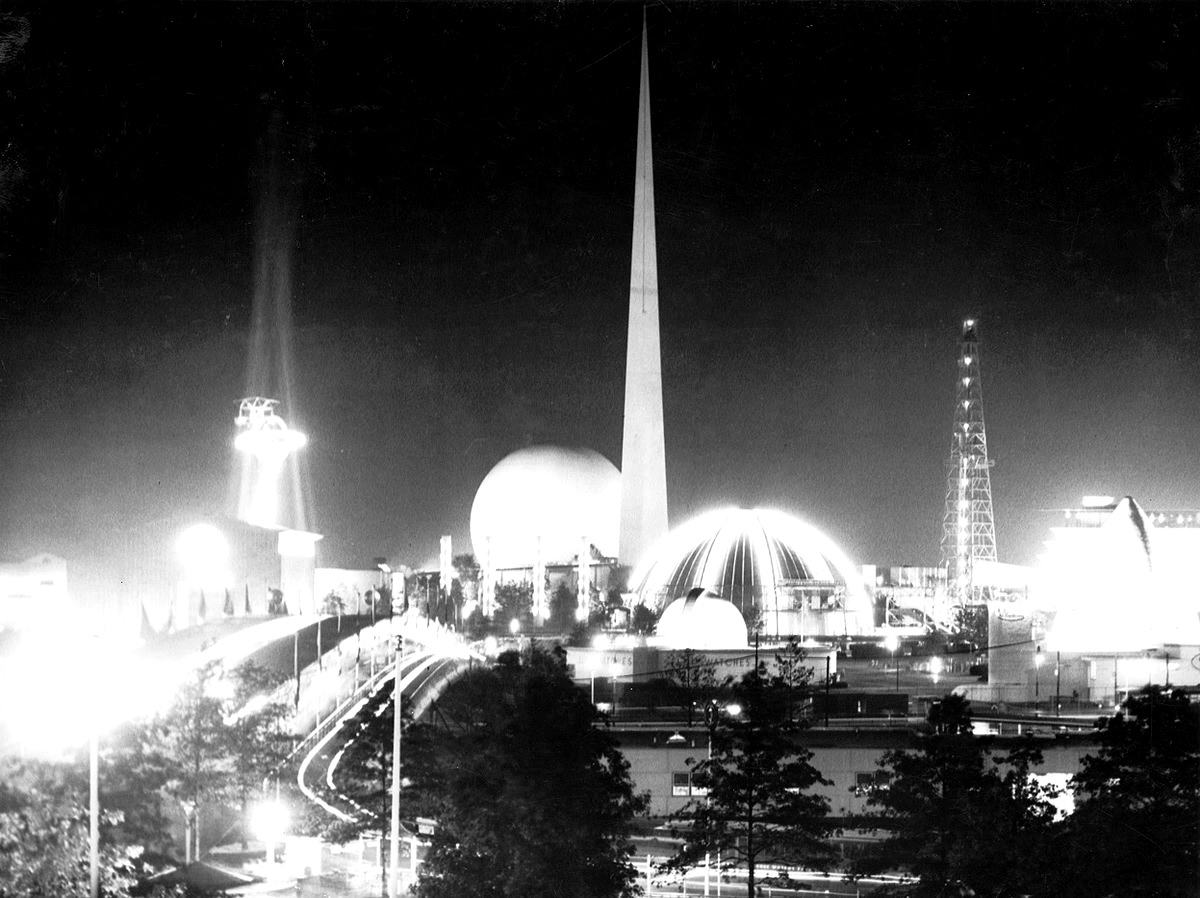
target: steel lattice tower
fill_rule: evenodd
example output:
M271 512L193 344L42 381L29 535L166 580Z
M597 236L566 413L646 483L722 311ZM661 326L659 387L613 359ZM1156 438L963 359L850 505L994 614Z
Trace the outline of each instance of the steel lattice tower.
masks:
M947 472L947 489L942 539L942 562L946 569L950 598L960 604L973 604L982 600L982 588L975 585L975 562L997 560L990 477L991 463L988 458L981 385L979 344L976 319L964 320L958 358L954 426Z

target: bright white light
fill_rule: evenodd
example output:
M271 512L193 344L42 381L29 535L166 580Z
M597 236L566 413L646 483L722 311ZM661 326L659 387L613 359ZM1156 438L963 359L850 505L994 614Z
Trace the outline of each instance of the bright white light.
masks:
M290 558L314 558L316 554L315 543L322 538L319 534L296 530L283 530L279 533L277 545L279 554L283 557Z
M1109 513L1101 513L1098 527L1055 527L1040 562L1040 575L1035 599L1040 607L1055 614L1044 644L1058 651L1134 652L1168 643L1194 644L1200 641L1200 633L1195 608L1195 559L1200 551L1200 533L1190 528L1157 528L1136 503L1126 497Z
M190 526L181 533L176 542L176 551L182 565L184 581L198 587L221 588L231 581L228 569L229 549L224 534L216 527L206 522Z
M893 632L886 634L883 643L884 647L890 652L894 653L899 646L899 636Z
M724 710L730 717L739 717L742 711L742 706L738 703L734 702L726 705Z
M971 365L972 361L972 357L968 355L964 357L964 364L968 366Z
M484 641L484 654L489 657L495 657L498 652L498 643L495 637L489 635Z
M934 656L930 661L929 667L933 682L937 683L944 668L944 664L940 656Z
M520 632L521 626L519 619L515 617L511 619L509 626L510 631L514 636Z
M287 808L280 801L266 801L254 806L251 817L251 828L260 839L267 842L276 842L286 833L290 824L290 815Z
M1116 502L1113 496L1093 495L1086 495L1082 497L1081 504L1083 508L1106 508L1111 506Z
M17 741L22 750L41 757L58 758L64 752L84 745L92 729L101 734L126 721L144 717L168 705L178 687L179 675L170 665L149 665L137 654L135 646L110 637L100 638L62 623L54 630L22 634L18 642L0 660L0 719L7 734ZM46 700L49 696L55 697L51 707Z
M279 483L287 456L305 446L308 440L303 433L289 428L284 420L273 412L278 401L261 397L253 397L242 400L236 423L238 430L234 443L236 449L254 461L256 470L248 469L244 472L250 479L243 482L243 493L239 503L239 518L261 526L275 526L277 522Z

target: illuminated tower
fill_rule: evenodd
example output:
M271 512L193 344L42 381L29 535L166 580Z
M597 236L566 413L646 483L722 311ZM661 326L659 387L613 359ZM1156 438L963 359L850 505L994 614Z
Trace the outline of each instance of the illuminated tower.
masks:
M284 465L288 456L304 446L307 440L304 434L289 428L284 420L274 412L279 401L262 397L251 397L241 400L236 420L237 432L234 447L246 457L239 499L238 518L257 526L280 529L283 525L279 518L279 496Z
M963 324L957 372L954 426L947 475L948 480L942 539L942 563L946 568L950 599L960 604L973 604L982 601L982 588L975 583L976 562L997 560L990 478L990 462L988 458L982 398L977 321L968 318Z
M633 234L621 476L621 510L618 556L623 564L635 566L667 531L667 509L661 363L659 332L651 132L648 72L647 30L643 11L639 113L638 119Z

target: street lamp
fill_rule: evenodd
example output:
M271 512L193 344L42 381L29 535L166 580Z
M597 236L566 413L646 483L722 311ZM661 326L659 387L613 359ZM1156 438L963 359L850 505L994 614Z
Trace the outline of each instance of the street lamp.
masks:
M710 763L712 759L712 750L714 733L719 723L722 711L730 717L734 718L739 717L743 709L739 703L731 702L723 707L714 701L709 701L705 708L704 718L708 731L707 758ZM710 878L710 865L708 852L705 852L705 861L704 895L709 896ZM709 792L706 788L706 804L710 804L710 797ZM720 895L720 880L718 877L717 888L717 894ZM716 864L720 867L721 861L719 851Z
M266 845L265 859L267 871L274 871L276 867L276 846L287 830L289 822L289 813L276 794L275 799L260 803L254 810L251 822L255 833ZM273 874L269 873L267 878L271 879Z
M1040 706L1040 669L1044 662L1045 657L1039 644L1036 648L1034 663L1035 661L1035 716L1037 716Z
M393 625L398 632L396 636L396 654L394 662L393 699L393 736L392 787L390 817L390 871L389 892L390 898L398 898L399 892L400 832L400 801L402 782L401 767L402 703L402 689L400 664L404 653L404 634L403 623L393 616Z
M610 670L612 685L612 693L613 697L612 712L613 719L615 720L617 711L617 679L622 671L621 666L617 663L613 663Z
M1061 652L1056 650L1055 677L1055 717L1061 717Z
M893 665L895 669L895 690L898 694L899 688L899 668L897 658L897 653L899 646L899 640L898 635L893 632L887 634L884 640L884 645L891 653Z

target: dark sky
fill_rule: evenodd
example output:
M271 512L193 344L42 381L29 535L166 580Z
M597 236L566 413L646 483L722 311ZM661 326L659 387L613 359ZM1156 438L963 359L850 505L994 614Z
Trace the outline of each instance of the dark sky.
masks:
M0 49L0 301L0 559L48 550L76 559L102 548L109 529L182 512L229 509L234 404L247 390L257 231L266 211L289 232L295 375L285 416L309 434L310 505L326 565L363 565L379 554L414 564L432 558L444 531L465 551L470 503L481 477L509 451L537 441L591 446L619 465L641 5L623 3L313 4L165 4L153 12L107 3L86 14L46 5L9 8ZM1000 560L1031 563L1055 513L1085 493L1132 494L1148 507L1200 507L1198 285L1200 11L1194 4L666 3L648 8L669 499L673 523L718 503L779 506L824 528L861 562L937 563L961 318L981 318L983 384Z

